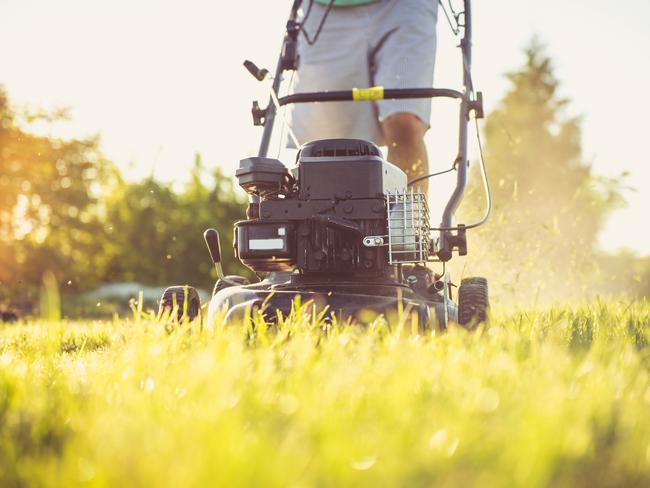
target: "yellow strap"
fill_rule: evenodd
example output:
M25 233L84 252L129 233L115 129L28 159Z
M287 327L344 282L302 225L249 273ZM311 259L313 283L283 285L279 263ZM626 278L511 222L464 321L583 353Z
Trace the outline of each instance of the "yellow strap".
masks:
M384 100L384 87L379 86L372 87L363 89L353 88L352 93L354 101L379 100Z

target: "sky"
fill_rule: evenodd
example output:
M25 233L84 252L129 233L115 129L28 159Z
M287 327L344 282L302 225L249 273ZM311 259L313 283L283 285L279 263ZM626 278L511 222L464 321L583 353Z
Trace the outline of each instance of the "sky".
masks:
M272 69L275 65L291 0L208 1L204 0L0 0L0 81L16 106L34 109L69 108L70 120L57 128L33 128L66 137L81 137L100 134L102 151L121 168L126 177L133 180L152 175L164 181L184 182L197 152L208 166L218 165L227 173L233 173L240 159L256 153L261 130L252 126L249 111L253 99L267 100L267 87L253 79L241 66L245 58ZM628 170L627 206L613 213L599 239L605 250L627 248L650 255L650 158L647 146L650 106L650 32L646 25L650 12L648 0L607 1L603 0L475 0L474 5L474 86L484 92L486 111L494 108L509 86L503 74L518 68L524 63L523 49L535 35L545 46L561 83L559 95L571 99L567 115L582 117L584 158L598 175L615 176ZM455 155L457 122L454 102L435 101L427 143L432 169L450 167ZM439 46L434 86L459 88L460 70L457 43L440 13L438 27ZM451 189L452 179L441 179L432 186L432 213L440 211Z

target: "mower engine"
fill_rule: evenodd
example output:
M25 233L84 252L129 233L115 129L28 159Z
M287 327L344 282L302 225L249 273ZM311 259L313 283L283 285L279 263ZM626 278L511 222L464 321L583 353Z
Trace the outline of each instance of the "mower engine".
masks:
M254 157L242 160L236 174L239 184L252 198L247 214L248 219L235 223L235 251L238 258L262 279L252 284L245 277L222 274L218 232L209 228L204 235L219 277L208 308L208 322L212 323L225 311L224 321L238 323L256 310L263 311L266 320L273 321L292 312L296 298L341 319L367 322L370 313L392 317L400 310L417 315L417 323L425 328L434 323L444 324L458 317L456 304L448 298L449 284L420 264L432 260L436 250L430 236L429 215L424 194L408 190L406 174L394 165L384 160L378 147L370 142L354 139L315 140L301 147L296 167L291 171L276 159ZM173 310L173 297L181 304L185 292L182 287L169 287L161 302Z
M434 251L429 229L429 216L425 194L407 190L406 174L394 165L384 160L378 147L371 142L354 139L330 139L310 142L302 147L294 170L290 171L277 159L254 157L242 160L236 174L240 186L257 200L249 208L247 220L235 223L235 251L241 262L257 273L298 270L301 277L321 279L328 274L350 278L377 278L394 273L394 265L406 263L423 263Z

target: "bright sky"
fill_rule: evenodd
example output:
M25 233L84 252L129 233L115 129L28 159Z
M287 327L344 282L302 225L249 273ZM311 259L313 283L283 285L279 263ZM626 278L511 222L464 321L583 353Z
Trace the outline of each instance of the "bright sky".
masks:
M233 172L240 158L256 153L260 131L251 125L249 111L252 99L266 100L264 89L240 65L248 57L261 66L274 67L290 0L211 1L203 0L0 0L0 79L14 103L35 108L70 107L72 116L62 133L73 137L101 133L103 151L133 180L153 173L159 179L183 181L196 151L201 153L206 163L219 165L227 172ZM629 205L612 216L600 240L606 250L625 246L650 255L650 193L646 190L650 175L650 158L647 151L650 73L650 35L646 24L650 14L650 3L646 0L609 1L603 0L476 0L474 8L474 85L484 92L488 111L509 87L502 74L522 66L522 49L537 33L554 61L562 95L571 99L570 114L583 116L583 152L596 173L612 177L627 169L631 174L628 182L638 190L626 194ZM434 168L445 168L453 161L456 132L455 106L436 101L428 144ZM435 86L458 86L458 50L441 14ZM450 183L447 179L434 188L433 209L439 209L446 198Z

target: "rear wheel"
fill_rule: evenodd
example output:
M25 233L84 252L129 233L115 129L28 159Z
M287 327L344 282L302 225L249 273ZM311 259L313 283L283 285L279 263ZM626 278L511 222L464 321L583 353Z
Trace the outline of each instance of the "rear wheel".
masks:
M166 312L169 314L176 312L172 317L176 317L179 322L185 320L191 321L198 317L200 310L200 298L198 292L194 287L188 286L173 286L167 288L163 293L160 303L159 314Z
M459 324L465 327L472 328L481 323L486 322L489 306L487 279L482 277L472 277L461 280L458 296L458 314Z

